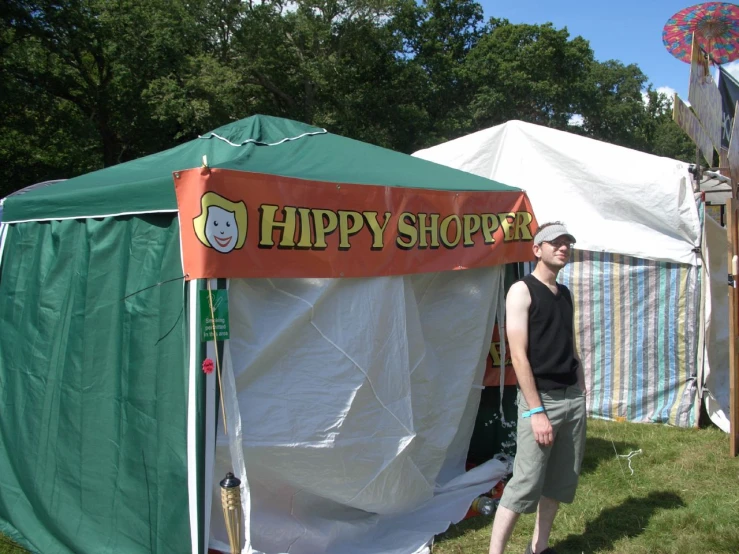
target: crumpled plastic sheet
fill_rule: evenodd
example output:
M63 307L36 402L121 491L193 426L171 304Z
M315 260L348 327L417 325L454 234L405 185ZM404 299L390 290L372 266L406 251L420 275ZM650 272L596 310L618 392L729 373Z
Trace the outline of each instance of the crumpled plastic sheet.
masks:
M247 539L244 552L307 554L324 553L411 554L422 551L433 537L464 516L473 498L490 489L506 472L505 466L496 459L466 474L464 464L479 402L480 388L503 275L501 267L369 279L231 280L229 296L231 335L224 358L224 388L232 378L233 390L224 390L230 434L225 437L219 420L214 476L210 536L210 546L227 550L218 482L228 470L242 477Z

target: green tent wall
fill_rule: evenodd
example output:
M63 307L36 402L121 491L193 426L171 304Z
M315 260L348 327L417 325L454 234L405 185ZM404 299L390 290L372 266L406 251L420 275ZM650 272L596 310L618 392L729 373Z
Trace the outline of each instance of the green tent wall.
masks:
M27 223L8 227L0 279L0 404L3 408L0 429L0 530L34 552L55 553L185 552L190 550L186 454L187 352L186 310L182 279L137 292L155 283L181 276L178 220L168 213L143 216Z

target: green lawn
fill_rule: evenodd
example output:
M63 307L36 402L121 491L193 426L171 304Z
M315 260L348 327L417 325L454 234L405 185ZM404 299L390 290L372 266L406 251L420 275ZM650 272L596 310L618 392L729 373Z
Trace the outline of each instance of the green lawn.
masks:
M0 534L0 554L23 554L27 552L26 550L16 545L6 537Z
M686 430L657 425L618 423L590 420L586 455L581 483L575 503L561 509L554 526L552 545L561 554L601 553L626 554L739 554L739 460L728 457L728 436L716 429ZM453 526L444 535L437 537L433 554L487 554L491 518L475 517ZM533 516L522 516L507 550L513 553L523 553L533 529ZM18 554L25 552L0 535L0 554ZM643 453L632 458L633 476L629 469L627 460L616 458L616 454L626 454L640 449Z
M587 451L577 498L572 505L562 507L556 519L550 544L560 554L603 553L624 554L700 554L739 554L739 459L729 457L728 436L715 428L688 430L656 425L623 423L589 420ZM487 554L492 517L475 517L454 525L436 540L433 554ZM523 554L533 531L534 515L520 517L507 551ZM633 476L625 459L615 457L640 449L643 453L632 458Z

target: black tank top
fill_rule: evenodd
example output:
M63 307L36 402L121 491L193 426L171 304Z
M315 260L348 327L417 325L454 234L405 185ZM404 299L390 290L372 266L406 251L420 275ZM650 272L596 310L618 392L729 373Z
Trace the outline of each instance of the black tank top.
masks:
M554 294L549 287L530 274L522 278L529 290L531 298L528 325L528 345L527 354L538 390L543 391L564 388L577 383L577 362L574 356L573 331L573 309L572 298L568 288L558 283L558 293Z

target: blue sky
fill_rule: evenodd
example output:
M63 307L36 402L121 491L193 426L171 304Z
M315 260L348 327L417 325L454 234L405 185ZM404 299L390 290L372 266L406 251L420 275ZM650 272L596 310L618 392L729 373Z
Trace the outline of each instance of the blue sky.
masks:
M597 61L614 59L626 64L636 63L656 89L671 89L677 92L681 98L687 101L690 65L676 59L667 51L662 42L662 29L669 18L678 11L698 3L694 0L625 0L606 2L599 0L586 1L582 0L478 0L483 7L486 20L491 17L506 18L512 23L542 24L551 21L557 29L567 27L571 37L579 35L589 41ZM735 62L728 67L734 75L739 75L739 63Z

